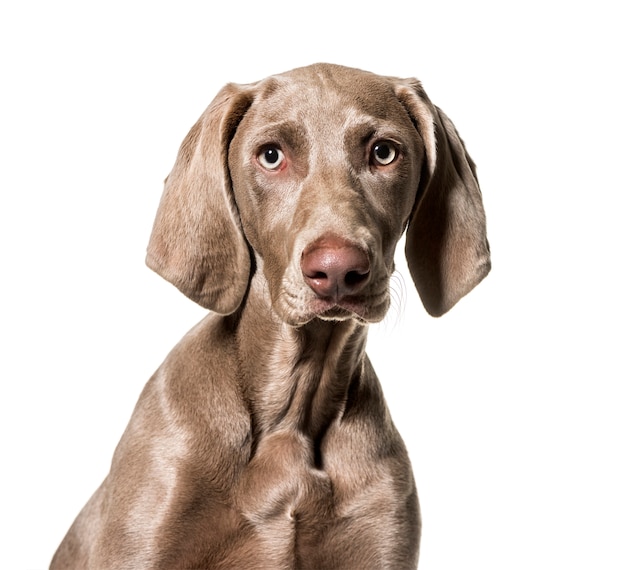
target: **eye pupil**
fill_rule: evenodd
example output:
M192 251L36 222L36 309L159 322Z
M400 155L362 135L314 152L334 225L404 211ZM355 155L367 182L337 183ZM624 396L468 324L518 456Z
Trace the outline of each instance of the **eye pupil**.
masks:
M375 150L377 157L383 160L387 159L391 153L391 150L389 146L385 144L378 144L380 145L376 145Z
M373 148L373 157L374 161L380 165L384 166L390 164L395 160L396 156L396 150L394 145L390 143L386 142L380 142L375 144Z
M265 150L264 155L265 161L270 164L275 164L279 159L279 155L277 149L273 148L272 148Z
M257 156L258 161L262 167L268 170L277 170L283 162L285 157L281 149L276 146L269 146L262 150L261 150Z

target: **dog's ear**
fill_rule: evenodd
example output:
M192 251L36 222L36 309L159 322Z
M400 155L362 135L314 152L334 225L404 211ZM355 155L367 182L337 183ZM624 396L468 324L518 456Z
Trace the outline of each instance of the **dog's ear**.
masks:
M248 246L241 230L239 218L233 196L227 162L228 148L236 127L253 100L254 92L253 86L241 86L230 84L222 89L184 139L172 170L167 178L148 246L146 262L148 266L174 285L190 298L204 307L222 314L233 313L240 304L247 290L250 270L250 256Z
M432 104L417 79L398 82L396 94L409 113L425 145L426 163L423 169L414 210L407 229L405 252L410 272L425 308L433 316L443 315L486 276L491 267L489 246L486 235L486 224L481 193L476 175L475 166L453 124L443 112Z

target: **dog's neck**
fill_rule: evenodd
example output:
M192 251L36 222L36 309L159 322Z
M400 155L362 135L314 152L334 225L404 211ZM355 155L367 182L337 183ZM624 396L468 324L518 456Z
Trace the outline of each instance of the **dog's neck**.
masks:
M352 319L343 321L326 321L315 319L300 327L292 327L281 321L271 308L263 287L253 287L236 325L243 395L249 403L253 424L253 431L256 438L283 430L301 434L317 446L332 422L340 419L345 410L351 391L357 387L366 363L365 350L367 326Z

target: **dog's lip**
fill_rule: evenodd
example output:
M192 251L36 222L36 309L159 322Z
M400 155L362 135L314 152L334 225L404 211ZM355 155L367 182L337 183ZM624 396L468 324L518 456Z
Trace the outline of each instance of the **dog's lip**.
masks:
M300 290L294 290L288 287L284 289L281 299L280 313L287 322L298 327L316 318L329 321L342 321L354 319L362 323L375 323L383 319L389 306L389 291L387 285L381 284L381 286L371 291L353 295L320 297L316 295L309 295L304 299Z
M347 296L342 298L336 299L329 297L317 297L310 305L310 310L313 315L322 318L332 320L344 320L355 316L361 320L367 320L371 307L364 299L354 296Z

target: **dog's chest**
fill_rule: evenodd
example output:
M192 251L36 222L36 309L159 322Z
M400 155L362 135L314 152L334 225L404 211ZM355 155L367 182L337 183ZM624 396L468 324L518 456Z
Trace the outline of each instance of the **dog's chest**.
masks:
M255 455L246 468L237 490L237 500L240 511L246 519L255 525L277 524L296 527L300 523L327 519L332 509L333 504L331 480L326 472L315 467L312 458L312 446L303 438L288 432L280 432L265 437L258 447Z

